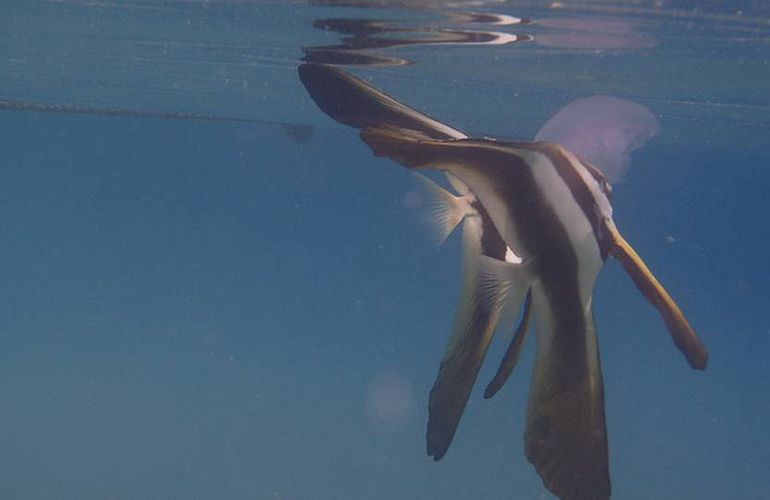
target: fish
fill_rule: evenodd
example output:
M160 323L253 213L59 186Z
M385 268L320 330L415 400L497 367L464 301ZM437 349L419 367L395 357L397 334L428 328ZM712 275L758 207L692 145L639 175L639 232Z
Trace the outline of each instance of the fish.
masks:
M526 414L525 454L541 478L545 487L563 500L608 499L611 493L603 382L593 310L593 290L598 274L610 256L618 260L644 297L658 310L673 340L693 369L704 370L709 354L679 307L615 226L611 202L611 186L599 169L559 144L545 141L517 142L468 135L402 103L372 85L339 68L306 62L298 67L299 78L318 108L338 122L356 128L375 156L388 158L414 171L435 170L445 173L456 195L426 180L437 201L435 211L444 235L462 226L463 262L463 287L450 338L429 397L429 412L426 438L428 455L440 461L450 446L505 306L521 319L495 376L483 394L488 399L504 385L519 358L530 323L530 312L534 315L537 349Z

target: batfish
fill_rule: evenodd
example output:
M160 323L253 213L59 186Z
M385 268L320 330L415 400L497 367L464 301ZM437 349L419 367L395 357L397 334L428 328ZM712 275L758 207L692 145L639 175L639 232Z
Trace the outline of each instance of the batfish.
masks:
M507 142L486 138L473 138L401 103L371 85L336 67L307 63L299 67L300 79L319 108L338 122L360 129L360 136L376 156L389 158L413 170L431 169L445 172L457 195L426 179L435 196L434 211L445 236L461 224L464 256L463 287L453 331L430 396L426 451L436 460L443 458L451 443L504 307L520 313L520 322L498 370L484 394L489 398L501 388L513 369L521 351L532 311L536 322L537 351L526 417L525 453L549 490L564 500L608 499L611 493L602 377L591 295L599 272L610 255L618 259L642 294L658 309L677 347L681 350L692 368L705 369L708 353L678 306L617 229L612 219L611 188L601 171L556 142Z

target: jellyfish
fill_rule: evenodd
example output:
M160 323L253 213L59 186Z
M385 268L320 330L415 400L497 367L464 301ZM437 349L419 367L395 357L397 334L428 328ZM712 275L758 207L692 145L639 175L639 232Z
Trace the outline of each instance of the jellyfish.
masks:
M598 95L575 100L563 107L547 121L535 136L535 141L549 141L561 144L582 158L600 169L611 183L620 182L629 168L631 152L643 145L645 141L661 132L657 118L646 107L634 102L615 97Z

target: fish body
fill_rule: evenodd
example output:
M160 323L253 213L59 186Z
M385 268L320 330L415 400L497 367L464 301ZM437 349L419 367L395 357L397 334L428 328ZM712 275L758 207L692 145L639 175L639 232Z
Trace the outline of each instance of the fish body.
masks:
M489 397L499 390L517 362L527 329L530 307L534 313L537 336L537 351L529 398L524 452L541 477L545 486L560 498L576 500L608 499L611 493L602 377L591 295L599 272L609 256L617 257L643 295L659 310L676 344L694 368L705 369L708 354L674 301L619 233L612 218L609 185L599 170L558 144L547 142L510 142L472 138L407 106L340 69L307 63L299 68L300 78L317 105L338 122L358 128L363 141L371 147L375 155L392 159L412 170L443 170L460 196L438 194L445 201L440 211L444 234L462 222L464 255L463 290L450 339L429 399L427 453L437 460L443 457L451 443L504 306L511 306L514 314L523 309L521 323L497 373L484 394Z
M485 278L505 283L509 300L522 301L526 290L531 289L537 327L538 349L528 408L525 447L527 456L541 474L547 487L563 498L608 498L610 493L602 378L591 300L595 281L608 253L610 241L601 228L611 214L609 202L599 183L575 157L558 145L547 143L503 143L495 141L470 139L447 141L418 140L391 129L370 129L362 132L362 138L379 155L388 156L411 168L445 170L465 183L487 210L502 239L523 261L517 265L499 261L487 264L495 267ZM486 299L482 307L492 309L497 303ZM443 454L444 448L437 448L437 454Z

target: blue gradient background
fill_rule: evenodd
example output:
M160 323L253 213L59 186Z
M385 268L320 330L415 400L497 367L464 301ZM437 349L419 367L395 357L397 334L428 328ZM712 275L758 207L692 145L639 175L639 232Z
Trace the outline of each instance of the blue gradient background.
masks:
M276 126L0 111L0 488L0 499L550 498L523 454L523 425L534 344L531 337L520 365L504 390L490 402L475 391L449 454L437 464L424 454L428 394L444 348L459 290L459 241L456 235L437 248L404 200L419 187L405 170L386 160L374 159L353 131L327 120L304 94L294 70L298 55L287 37L272 85L283 87L295 98L242 105L244 115L313 123L318 127L311 143L297 146ZM635 153L627 181L615 187L615 222L679 302L711 352L709 368L703 373L690 370L657 316L614 261L600 275L594 297L605 381L614 499L763 499L770 489L770 367L769 274L770 155L766 148L770 119L767 84L736 74L721 84L719 70L707 75L682 71L667 83L693 89L725 87L717 100L742 103L743 107L695 107L694 120L676 113L677 90L649 81L621 96L638 99L658 114L664 134ZM564 91L532 84L509 102L518 78L491 86L458 79L430 88L441 76L429 62L411 68L359 72L406 101L468 131L525 137L570 98L611 90L611 81ZM717 49L697 35L686 49L709 58L767 64L766 42ZM557 73L567 58L586 58L623 76L628 53L609 61L594 54L541 55L538 63ZM230 112L230 94L208 103L178 91L162 109ZM405 407L392 418L378 418L371 401L384 379ZM300 17L372 14L367 12L295 6ZM490 380L508 340L494 343L479 382ZM679 35L662 33L661 52L676 60ZM8 75L3 97L29 100L31 96ZM239 8L212 13L212 21L240 26ZM52 80L40 84L52 96L67 97L67 89ZM70 17L116 15L80 6L69 12ZM491 62L496 49L455 49ZM109 96L113 107L130 107L137 102ZM256 63L252 84L272 68ZM430 48L404 51L430 60ZM486 116L484 102L506 101ZM309 24L297 37L318 37ZM10 49L0 50L1 62L15 58ZM78 86L73 95L88 96L88 90ZM131 17L151 16L137 7ZM511 111L529 105L519 118Z

